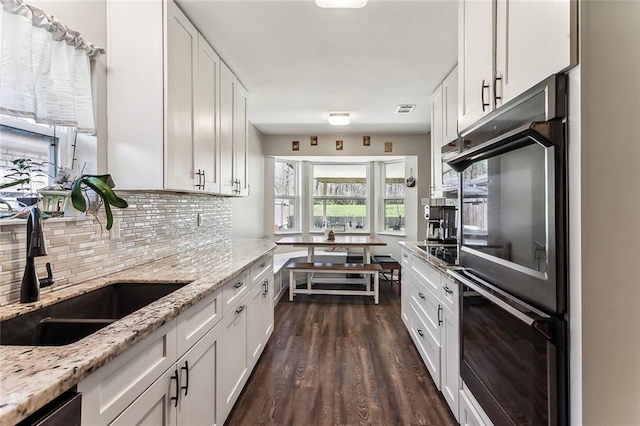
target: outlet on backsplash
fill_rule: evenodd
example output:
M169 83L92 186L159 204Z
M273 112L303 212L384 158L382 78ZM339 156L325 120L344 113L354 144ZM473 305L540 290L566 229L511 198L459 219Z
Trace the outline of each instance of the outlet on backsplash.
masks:
M112 228L109 231L109 239L111 240L115 240L120 239L121 233L120 231L121 227L121 219L119 218L114 218L113 224Z

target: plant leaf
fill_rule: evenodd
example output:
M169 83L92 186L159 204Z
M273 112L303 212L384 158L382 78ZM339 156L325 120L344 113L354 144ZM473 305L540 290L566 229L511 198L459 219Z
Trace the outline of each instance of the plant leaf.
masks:
M105 212L107 220L106 229L109 230L112 228L113 224L113 216L109 203L104 203Z
M99 196L105 200L105 205L107 203L119 208L124 208L128 207L128 203L123 199L117 196L115 193L104 180L99 177L93 176L83 176L81 179L84 183L96 192Z
M71 192L71 196L73 207L77 210L82 212L86 212L87 208L86 201L84 195L82 191L82 179L76 179L73 183Z
M7 183L0 185L0 190L3 189L28 183L30 179L27 177L28 178L19 179L12 182Z

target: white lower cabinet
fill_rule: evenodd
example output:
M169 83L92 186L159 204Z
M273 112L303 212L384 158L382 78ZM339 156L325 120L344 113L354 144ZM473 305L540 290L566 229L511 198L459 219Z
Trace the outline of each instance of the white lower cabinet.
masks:
M473 396L465 386L459 391L460 401L459 399L460 407L460 413L459 424L462 426L492 426L493 424L482 410Z
M459 421L459 394L461 383L459 370L460 360L460 328L458 312L459 295L458 284L450 279L438 269L419 257L415 256L407 251L403 251L402 316L421 357L436 386L443 394L455 418Z
M252 270L263 271L254 279L250 279L250 269L231 279L222 287L89 376L78 384L78 390L83 393L82 406L82 424L94 426L109 425L223 425L273 331L273 287L272 256L259 260L260 265ZM224 304L232 299L234 303Z

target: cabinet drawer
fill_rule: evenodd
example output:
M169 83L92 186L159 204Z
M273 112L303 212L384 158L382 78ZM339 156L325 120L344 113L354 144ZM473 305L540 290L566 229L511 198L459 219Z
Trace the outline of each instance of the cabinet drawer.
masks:
M82 424L96 426L107 425L129 406L146 389L163 373L175 363L176 358L176 319L174 319L128 350L89 376L78 384L78 391L82 393Z
M443 314L442 310L442 306L438 298L417 278L413 276L412 285L410 289L411 293L411 302L415 309L417 314L422 320L429 334L433 336L434 340L439 343L440 341L440 323Z
M272 270L273 260L273 254L269 253L258 260L252 265L251 270L252 286L260 282L267 273Z
M410 333L421 357L433 379L438 389L440 389L440 358L441 354L440 345L433 338L427 330L420 317L413 306L410 307L410 325L411 323Z
M441 299L445 306L446 306L457 316L459 316L459 284L452 278L444 274L443 274L441 279L442 287Z
M401 265L403 269L408 270L407 268L410 268L412 264L412 260L413 256L408 252L404 250L402 252L402 260L401 258L402 265Z
M436 295L440 295L440 289L441 285L440 280L441 272L435 268L431 266L427 263L419 259L415 258L413 261L412 268L416 276L421 279L426 286Z
M247 276L247 272L234 278L225 284L223 288L223 316L240 300L249 292Z
M479 411L476 407L480 408L473 396L466 389L462 389L459 391L460 403L460 426L492 426L492 424L484 412Z
M178 341L178 357L183 354L199 340L221 320L222 316L222 289L219 289L189 309L178 316L178 331L177 335Z

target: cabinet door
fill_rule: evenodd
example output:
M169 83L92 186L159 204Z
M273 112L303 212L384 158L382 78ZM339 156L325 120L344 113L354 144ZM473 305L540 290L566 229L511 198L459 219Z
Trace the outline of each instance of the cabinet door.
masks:
M401 256L402 256L401 263L403 272L401 282L402 289L401 292L401 317L403 321L408 328L410 327L409 303L411 292L411 272L412 256L407 252L403 250Z
M195 166L200 175L195 177L198 188L207 192L217 193L220 191L219 184L219 175L217 154L218 149L219 93L220 75L220 59L203 37L199 34L198 53L196 104Z
M431 97L431 159L432 171L431 192L431 196L434 197L437 190L441 188L442 178L441 148L443 139L443 111L442 86L441 84Z
M263 349L274 330L274 300L276 287L274 274L270 273L265 277L260 285L262 289L261 318L261 332Z
M460 371L460 358L459 341L460 337L459 326L459 318L447 307L444 308L443 325L441 367L441 390L455 418L459 420L459 395L461 386Z
M439 343L435 341L425 326L419 315L412 305L410 308L410 333L421 357L433 379L436 386L440 391L441 385L440 375L441 373L441 348Z
M496 76L502 79L497 84L498 96L502 98L496 105L509 101L552 74L563 71L577 63L577 20L576 16L577 2L570 0L548 1L516 0L497 0L496 11Z
M247 346L247 329L248 323L247 298L244 298L227 313L224 316L222 321L224 338L221 353L222 368L219 375L218 402L218 407L221 420L226 418L238 397L247 378L248 373Z
M236 83L236 78L224 62L221 62L220 83L220 187L221 194L234 195L233 145L234 137L234 119Z
M142 394L109 425L114 426L171 426L176 425L176 409L171 398L176 396L176 384L177 380L176 371L170 368Z
M180 377L180 396L177 415L179 425L213 425L218 423L216 382L220 369L220 359L222 327L218 325L211 330L178 361L177 366Z
M493 92L492 88L494 72L494 30L495 0L459 0L459 36L458 40L459 92L458 115L459 127L460 131L472 124L484 115L491 111L493 103Z
M165 109L166 113L165 120L166 131L165 148L165 188L171 189L194 190L194 95L195 81L197 77L198 39L199 34L193 25L173 2L169 1L167 5L167 41Z
M458 69L456 66L443 82L442 87L442 117L443 127L442 146L456 140L458 136L458 105Z
M246 299L247 311L247 352L248 368L250 372L254 367L262 351L263 346L261 336L261 316L262 294L262 285L255 285L250 292Z
M238 186L238 195L245 196L249 195L248 170L248 133L247 110L247 102L248 94L246 90L241 84L237 83L236 88L236 98L234 122L235 123L234 142L234 179Z

